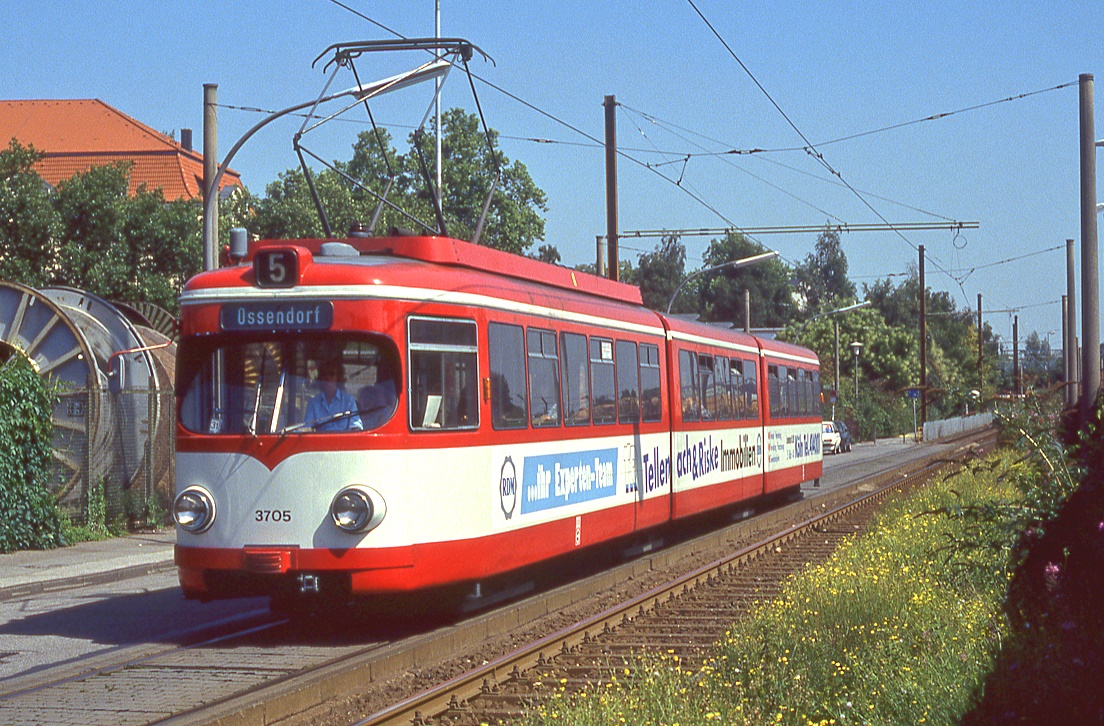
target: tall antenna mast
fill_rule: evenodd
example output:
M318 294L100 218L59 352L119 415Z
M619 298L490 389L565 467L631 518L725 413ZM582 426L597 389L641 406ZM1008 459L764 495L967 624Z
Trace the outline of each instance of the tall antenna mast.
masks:
M440 99L442 80L439 76L436 81L435 111L436 133L436 184L438 195L443 197L442 172L442 139L441 116ZM435 0L435 39L440 40L441 32L440 0Z

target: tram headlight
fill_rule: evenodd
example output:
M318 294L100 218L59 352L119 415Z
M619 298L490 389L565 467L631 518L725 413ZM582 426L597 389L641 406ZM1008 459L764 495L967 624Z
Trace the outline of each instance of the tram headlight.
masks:
M196 486L192 486L181 492L174 501L173 508L173 515L176 522L183 529L194 534L202 533L210 527L215 517L215 506L213 497L206 489Z
M382 520L386 512L386 506L382 497L379 493L366 486L356 485L341 489L331 503L330 512L336 527L348 532L366 532L376 527Z

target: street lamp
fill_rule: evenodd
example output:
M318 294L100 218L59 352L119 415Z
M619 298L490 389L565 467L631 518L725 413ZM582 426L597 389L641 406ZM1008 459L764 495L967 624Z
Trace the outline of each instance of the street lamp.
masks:
M713 271L725 268L730 268L737 269L769 260L778 257L779 253L776 251L770 251L762 254L727 262L699 270L686 277L678 286L672 295L669 301L666 312L670 314L674 301L684 285L692 279L702 274Z
M863 343L856 341L851 343L851 347L854 358L854 386L855 404L857 407L858 399L858 381L859 357Z
M869 300L841 308L816 314L807 319L798 329L794 337L794 342L798 343L806 326L814 320L819 318L841 313L847 312L871 306L873 303Z

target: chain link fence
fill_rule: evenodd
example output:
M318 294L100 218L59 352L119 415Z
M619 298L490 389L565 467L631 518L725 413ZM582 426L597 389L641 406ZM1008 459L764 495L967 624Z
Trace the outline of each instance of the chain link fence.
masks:
M131 527L165 524L175 488L174 452L175 448L175 403L173 390L133 389L112 394L107 388L83 388L62 391L54 411L54 461L49 487L64 512L76 523L88 524L88 513L103 507L107 523L124 522Z

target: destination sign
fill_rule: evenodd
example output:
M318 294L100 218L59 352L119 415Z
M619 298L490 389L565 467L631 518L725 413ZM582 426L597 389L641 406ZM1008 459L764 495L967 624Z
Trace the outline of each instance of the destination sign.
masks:
M220 329L227 331L322 330L331 328L333 321L333 305L331 301L308 300L295 301L234 303L225 305L220 309Z

